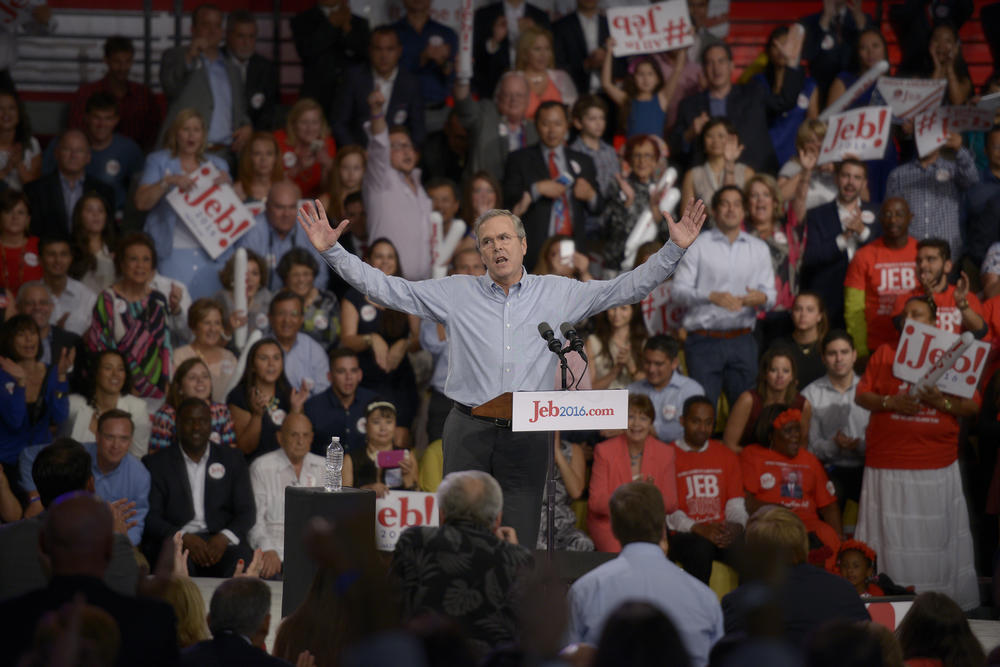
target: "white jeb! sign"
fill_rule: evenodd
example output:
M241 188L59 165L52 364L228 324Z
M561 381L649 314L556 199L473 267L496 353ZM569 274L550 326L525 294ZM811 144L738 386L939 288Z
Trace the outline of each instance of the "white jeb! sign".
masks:
M168 202L211 258L215 259L229 248L253 226L255 220L229 184L216 185L215 181L219 174L218 168L208 162L189 175L195 182L185 193L174 187L166 196Z
M382 551L393 551L402 531L411 526L439 526L439 518L435 494L392 490L385 497L376 499L376 540L377 548Z
M958 335L908 319L904 325L894 360L893 375L901 380L914 384L919 382L935 364L959 339ZM936 385L942 392L966 398L973 396L985 363L990 345L981 341L975 341L937 381Z
M513 412L512 431L627 429L628 395L627 390L589 390L578 391L514 392L512 406Z
M883 157L889 140L892 112L890 107L863 107L831 115L828 120L827 130L818 160L819 164L839 161L848 156L863 160L879 159Z

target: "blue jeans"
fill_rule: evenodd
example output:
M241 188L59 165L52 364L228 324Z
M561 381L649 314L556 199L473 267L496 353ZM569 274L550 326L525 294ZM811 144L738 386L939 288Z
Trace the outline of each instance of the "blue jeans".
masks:
M758 356L757 344L752 332L729 339L711 337L704 335L689 333L685 343L685 353L689 376L700 383L709 399L715 404L721 392L725 392L729 405L733 406L741 393L753 387L756 380Z

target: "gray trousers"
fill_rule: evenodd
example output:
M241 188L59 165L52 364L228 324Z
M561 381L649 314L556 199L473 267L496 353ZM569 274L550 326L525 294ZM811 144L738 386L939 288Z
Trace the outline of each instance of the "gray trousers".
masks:
M514 432L508 427L500 427L452 408L445 422L443 437L443 474L464 470L486 471L497 479L503 492L503 504L502 525L514 528L520 544L532 550L537 539L547 462L546 448L549 442L549 432Z

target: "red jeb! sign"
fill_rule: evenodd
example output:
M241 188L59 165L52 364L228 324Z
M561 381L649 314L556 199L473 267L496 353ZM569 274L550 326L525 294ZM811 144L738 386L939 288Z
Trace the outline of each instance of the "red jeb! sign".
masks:
M887 147L891 125L892 112L890 107L865 107L851 110L830 116L827 123L827 131L818 160L819 164L839 161L849 156L864 160L881 159Z

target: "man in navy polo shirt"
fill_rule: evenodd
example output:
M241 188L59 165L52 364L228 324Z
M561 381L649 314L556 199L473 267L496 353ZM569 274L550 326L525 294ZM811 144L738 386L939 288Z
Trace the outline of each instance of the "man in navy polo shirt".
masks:
M305 413L313 425L314 437L311 452L325 457L327 447L332 436L339 436L346 452L365 447L365 407L376 398L376 394L370 390L359 386L362 378L362 372L355 352L345 348L336 348L329 352L329 372L330 388L309 399L305 405Z

